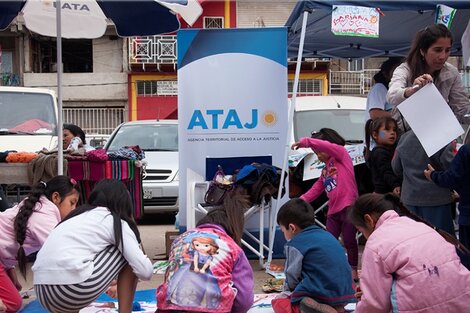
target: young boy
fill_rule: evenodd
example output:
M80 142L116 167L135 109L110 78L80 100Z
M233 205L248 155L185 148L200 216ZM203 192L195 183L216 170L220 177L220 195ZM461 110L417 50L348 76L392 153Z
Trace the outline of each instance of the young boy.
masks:
M286 263L285 268L286 279L284 285L285 292L272 302L273 308L276 313L306 312L319 313L329 313L344 312L344 305L355 301L354 292L352 286L352 277L351 268L347 260L344 249L336 239L330 233L315 225L314 209L311 205L300 198L289 200L280 209L277 216L277 221L287 241L285 248Z

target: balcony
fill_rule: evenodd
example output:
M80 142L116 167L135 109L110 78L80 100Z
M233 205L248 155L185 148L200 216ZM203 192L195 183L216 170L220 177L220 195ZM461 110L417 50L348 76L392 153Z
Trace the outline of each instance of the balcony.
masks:
M176 65L177 61L177 55L176 36L164 35L166 36L153 36L133 37L128 40L129 61L129 65L140 65L147 64L151 65L170 64Z

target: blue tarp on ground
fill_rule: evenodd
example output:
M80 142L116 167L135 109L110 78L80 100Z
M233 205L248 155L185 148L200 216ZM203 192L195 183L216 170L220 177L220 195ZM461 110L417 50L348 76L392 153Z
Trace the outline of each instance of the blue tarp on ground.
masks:
M135 298L134 296L134 301L152 302L156 302L156 297L155 295L156 289L149 289L147 290L142 290L136 291ZM34 300L23 308L20 312L23 313L47 313L48 311L43 308L40 304L38 300ZM99 302L103 302L116 301L110 297L105 294L103 294L95 301Z
M411 42L416 32L434 23L437 4L443 4L458 10L450 27L454 37L454 43L451 55L461 55L461 37L468 23L470 16L470 0L454 1L441 0L437 1L403 1L395 0L373 1L340 1L322 0L318 1L302 0L297 3L285 25L290 28L288 38L289 57L296 58L298 53L302 22L302 17L305 10L311 11L308 17L303 57L361 58L376 56L406 56ZM379 7L385 16L380 16L379 38L356 37L346 36L336 36L331 31L331 14L333 5L342 5L372 7Z

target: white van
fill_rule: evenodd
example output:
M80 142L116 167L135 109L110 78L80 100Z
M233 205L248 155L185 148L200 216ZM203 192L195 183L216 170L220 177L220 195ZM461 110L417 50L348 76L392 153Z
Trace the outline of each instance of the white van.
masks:
M292 142L297 141L303 137L311 137L312 131L318 131L322 128L329 128L338 132L346 141L346 148L354 164L358 182L358 186L361 192L370 189L370 183L365 175L365 167L363 154L365 133L365 121L364 119L367 99L365 97L334 95L327 96L313 96L297 97L294 110L293 123L293 135L291 139ZM304 192L318 178L324 165L318 159L311 149L307 149L291 150L289 157L289 166L295 169L296 178L303 181Z
M46 89L19 87L2 87L0 89L0 151L12 150L30 152L34 152L39 151L43 148L52 149L57 145L57 118L58 112L55 92L51 90Z
M366 97L328 95L330 96L313 96L297 97L295 105L293 121L293 135L296 142L302 137L310 137L312 131L317 131L323 128L330 128L336 131L350 144L356 144L364 142L364 134L366 101Z
M338 132L346 141L346 148L353 162L359 193L371 192L372 184L368 170L365 164L363 155L365 132L365 122L366 98L357 96L328 95L330 96L313 96L297 97L294 110L292 143L303 137L311 137L312 131L318 131L322 128L330 128ZM309 148L304 151L290 150L289 165L292 170L290 182L290 197L297 197L306 192L319 177L324 164L318 160L317 156ZM313 205L317 210L327 199L324 195L315 201ZM321 215L316 218L322 220Z

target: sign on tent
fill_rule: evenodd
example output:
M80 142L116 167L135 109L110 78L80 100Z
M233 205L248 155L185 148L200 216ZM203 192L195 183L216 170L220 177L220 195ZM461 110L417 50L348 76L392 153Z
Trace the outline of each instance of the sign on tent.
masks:
M337 6L333 6L331 25L332 32L336 35L343 36L357 36L379 38L379 12L377 9L373 8L354 6Z

